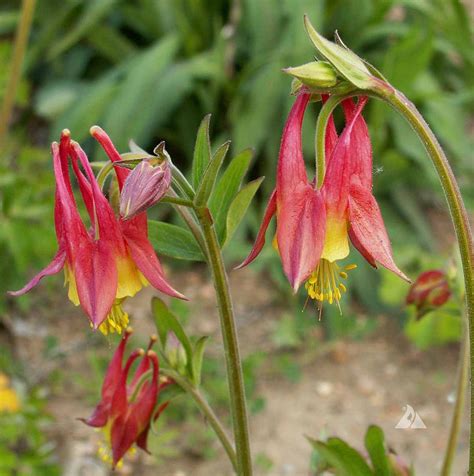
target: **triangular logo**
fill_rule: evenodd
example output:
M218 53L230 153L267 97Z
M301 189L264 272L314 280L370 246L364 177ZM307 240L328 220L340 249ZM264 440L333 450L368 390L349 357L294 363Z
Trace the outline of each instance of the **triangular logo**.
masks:
M397 429L425 429L427 428L420 416L411 406L407 404L404 408L404 413L403 415L395 427Z

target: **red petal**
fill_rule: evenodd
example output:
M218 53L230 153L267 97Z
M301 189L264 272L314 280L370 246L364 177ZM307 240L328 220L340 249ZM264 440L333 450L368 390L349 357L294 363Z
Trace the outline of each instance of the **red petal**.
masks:
M79 419L90 426L97 427L102 427L106 425L110 415L111 404L118 385L119 385L121 381L123 357L126 345L131 332L125 332L125 333L118 346L108 367L102 387L102 398L89 419Z
M284 202L291 199L296 188L300 185L308 183L307 175L302 153L301 134L302 124L304 113L310 97L310 94L301 94L297 98L290 112L283 132L278 162L276 187L278 195L278 200Z
M368 189L372 188L372 147L367 125L360 111L367 102L367 97L360 97L357 107L351 98L342 102L346 118L347 123L351 122L356 114L357 115L352 130L350 142L352 173L358 177L362 185Z
M356 159L354 154L358 152L353 145L354 135L354 130L358 131L356 124L366 101L360 101L350 121L346 125L335 146L331 157L329 160L323 185L323 188L327 210L338 217L343 217L347 209L349 189L352 172L352 162Z
M108 242L103 240L93 241L88 240L83 243L77 251L74 263L74 272L78 294L81 305L89 317L95 329L105 320L111 309L116 296L118 283L118 274L116 264L116 255L112 250Z
M53 275L57 273L63 269L66 257L66 252L64 247L60 247L52 261L49 264L49 265L39 272L31 281L18 291L10 291L7 293L13 296L17 296L22 295L28 292L39 283L39 282L43 277Z
M146 215L142 214L130 220L120 222L122 227L124 237L132 258L138 268L153 287L170 296L182 299L187 299L183 295L174 289L166 280L163 273L161 265L155 252L147 237L146 220Z
M104 239L110 241L110 246L123 256L125 256L126 252L121 234L119 224L111 207L108 201L102 192L98 184L86 155L78 143L73 141L72 148L77 155L87 175L92 192L93 204L95 208L95 212L97 219L97 223L99 230L99 240L102 241Z
M151 381L146 390L139 395L134 403L130 404L126 413L120 413L113 424L111 434L111 441L114 464L117 464L128 450L150 424L150 420L156 403L158 391L158 361L155 353L147 354L147 358L151 359L153 366L153 373Z
M136 445L143 450L148 453L149 453L147 445L147 439L149 430L151 425L149 424L145 429L139 436L136 441ZM159 406L157 411L152 416L153 420L156 421L164 410L169 404L171 402L164 402Z
M384 225L379 207L371 192L359 184L351 183L349 202L349 219L352 232L361 248L365 250L363 254L371 264L375 261L407 281L411 280L397 267L393 259L390 241Z
M244 267L251 263L260 253L265 243L265 235L270 222L272 218L276 211L276 188L272 193L270 197L267 205L265 211L264 216L253 247L251 251L245 260L238 266L234 269L239 269Z
M295 293L300 285L311 273L315 268L321 256L324 244L326 215L323 201L320 193L307 184L300 187L294 191L292 200L278 206L277 227L277 237L278 247L284 271Z
M118 152L110 138L104 130L98 126L93 126L90 131L93 137L99 142L109 158L112 162L116 162L122 160L119 152ZM125 180L129 174L130 170L120 167L114 167L119 185L119 189L121 190L123 186Z

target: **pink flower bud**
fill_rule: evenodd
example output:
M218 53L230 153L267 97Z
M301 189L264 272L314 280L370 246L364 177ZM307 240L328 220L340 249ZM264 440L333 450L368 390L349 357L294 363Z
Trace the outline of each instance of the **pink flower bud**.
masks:
M412 285L406 298L406 304L415 304L417 311L417 317L420 318L429 311L444 304L449 299L451 293L445 272L438 270L429 270L421 274Z
M159 201L167 192L171 183L171 171L168 160L161 161L157 158L145 159L136 166L126 179L121 193L120 206L120 214L123 219L130 219L144 211Z

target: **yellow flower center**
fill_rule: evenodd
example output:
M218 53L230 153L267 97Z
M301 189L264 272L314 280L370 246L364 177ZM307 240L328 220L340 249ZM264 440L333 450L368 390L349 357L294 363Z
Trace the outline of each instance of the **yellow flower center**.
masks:
M112 423L110 420L103 428L99 430L103 433L103 438L99 441L97 453L101 460L107 464L112 465L113 463L113 457L111 447L111 429ZM127 452L126 455L133 455L137 452L135 447L131 447ZM123 458L117 463L116 468L119 469L123 467Z
M129 323L129 318L128 314L123 310L121 305L124 299L116 299L107 317L104 321L99 327L99 329L104 335L108 335L110 333L114 333L121 334L127 327Z
M331 262L323 258L319 262L317 267L310 276L305 285L309 298L322 302L326 300L331 304L335 301L339 307L339 302L342 296L346 291L346 287L341 280L345 280L348 276L347 272L358 267L354 264L350 264L341 268L336 262Z

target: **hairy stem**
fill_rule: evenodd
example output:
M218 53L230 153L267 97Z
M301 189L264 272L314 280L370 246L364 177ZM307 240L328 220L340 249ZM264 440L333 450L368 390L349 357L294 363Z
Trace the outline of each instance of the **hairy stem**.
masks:
M235 451L227 433L219 419L205 398L199 390L186 379L171 369L161 369L160 373L169 377L186 392L191 395L200 410L210 424L221 443L228 456L233 467L237 472L237 464Z
M252 470L246 402L242 366L230 291L221 251L210 211L206 208L197 209L199 219L208 251L207 255L216 293L223 339L230 399L233 428L237 458L237 471L240 476L252 476Z
M469 331L471 410L470 423L470 447L469 474L474 474L474 346L474 263L472 234L466 209L455 178L449 163L436 137L414 105L400 92L396 90L392 93L381 92L379 97L388 103L404 117L410 124L421 140L431 159L439 178L446 197L461 256L465 286L467 316Z
M461 426L469 375L469 339L467 326L466 323L463 327L464 334L459 356L459 364L457 380L456 396L448 442L446 449L442 468L441 472L441 476L450 476L451 472L451 468L455 455L457 442Z
M29 35L34 12L36 0L23 0L20 19L16 33L14 46L8 81L5 90L2 107L0 111L0 147L3 145L8 129L19 83L21 78L21 71L24 57L26 50Z

